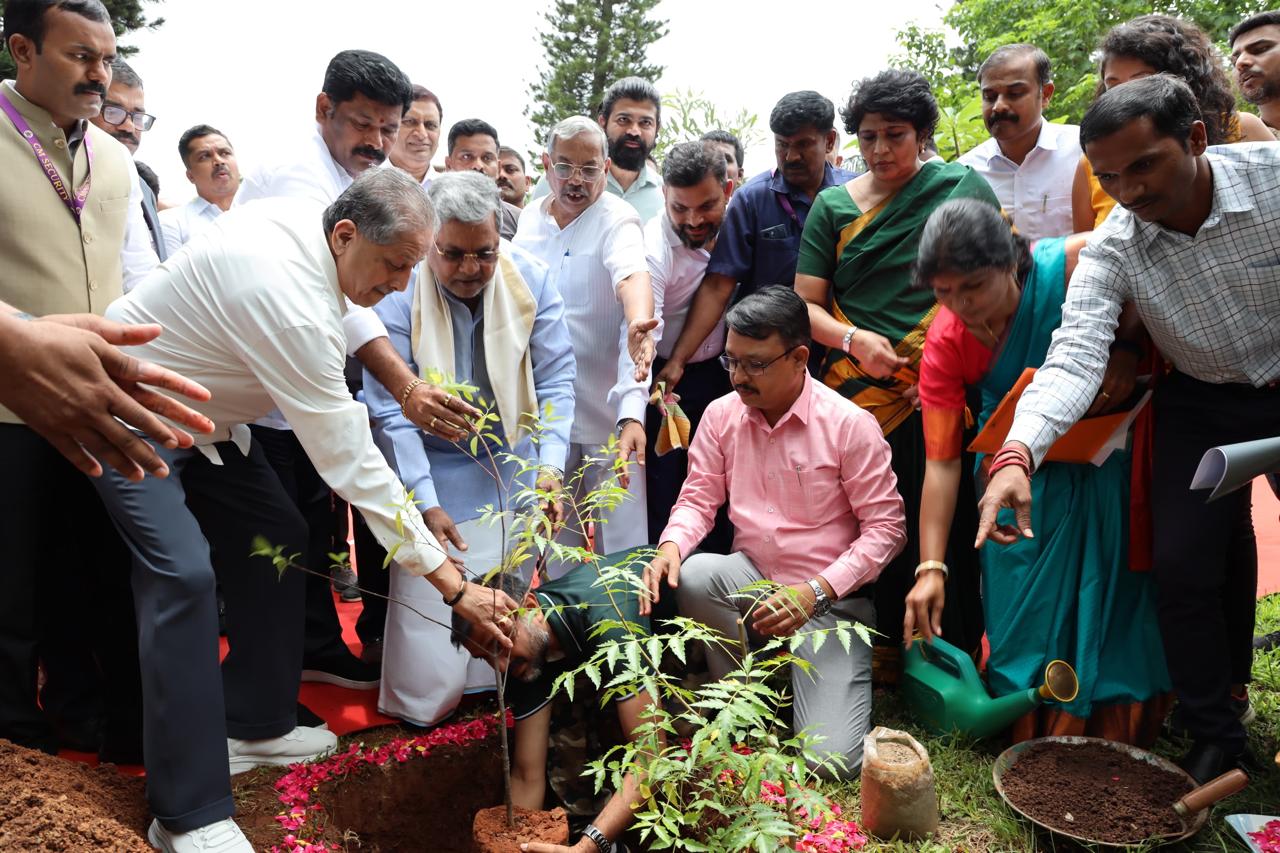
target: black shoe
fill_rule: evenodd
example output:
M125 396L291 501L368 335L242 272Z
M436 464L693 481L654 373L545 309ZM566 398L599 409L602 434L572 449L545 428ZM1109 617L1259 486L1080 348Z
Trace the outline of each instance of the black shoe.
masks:
M344 648L340 653L304 662L301 680L305 682L325 683L356 690L373 690L378 688L380 684L381 668L364 663Z
M1244 752L1229 753L1216 743L1205 741L1196 741L1186 755L1176 763L1201 785L1230 770L1240 767Z
M1280 645L1280 631L1274 631L1267 634L1253 637L1253 649L1261 651L1268 651Z
M326 721L303 704L300 701L297 705L297 725L312 728L328 730L328 725Z
M59 749L81 752L97 753L102 744L102 724L98 716L72 719L57 719L52 722Z
M383 656L383 641L380 637L379 639L363 644L360 656L360 660L367 665L372 666L381 667Z

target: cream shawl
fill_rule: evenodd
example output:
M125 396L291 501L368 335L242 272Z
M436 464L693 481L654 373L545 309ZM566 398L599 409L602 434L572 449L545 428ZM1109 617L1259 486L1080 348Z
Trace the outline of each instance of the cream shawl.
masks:
M530 341L537 309L536 301L514 262L504 253L499 258L494 274L482 293L485 361L497 411L509 446L515 447L521 437L529 433L539 412L530 351ZM440 286L427 264L423 264L413 298L411 348L421 376L426 380L432 370L439 372L448 381L455 381L454 344L451 315Z

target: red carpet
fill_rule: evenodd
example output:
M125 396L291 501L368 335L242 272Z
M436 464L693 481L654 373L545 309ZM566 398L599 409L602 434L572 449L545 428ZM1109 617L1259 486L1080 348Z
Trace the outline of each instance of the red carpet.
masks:
M399 721L379 714L377 710L378 690L357 691L325 684L303 683L299 695L300 701L327 722L331 731L339 735ZM357 656L361 650L361 644L355 633L355 623L360 613L362 604L356 603L343 603L339 601L337 607L345 641Z

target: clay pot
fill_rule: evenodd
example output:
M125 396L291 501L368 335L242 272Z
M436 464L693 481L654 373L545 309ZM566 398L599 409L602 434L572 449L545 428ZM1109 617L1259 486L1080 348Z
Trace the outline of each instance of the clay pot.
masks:
M563 845L568 845L569 829L566 813L560 807L548 812L515 807L515 827L507 826L505 806L497 806L477 811L473 825L473 840L475 853L519 853L521 842L540 842Z

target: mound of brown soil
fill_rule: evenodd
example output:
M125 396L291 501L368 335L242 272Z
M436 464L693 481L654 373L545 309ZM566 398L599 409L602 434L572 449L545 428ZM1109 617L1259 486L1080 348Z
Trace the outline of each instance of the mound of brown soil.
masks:
M0 739L0 851L111 851L147 853L152 847L143 839L149 819L142 780L121 775L112 764L95 768L24 748Z
M509 827L506 822L506 812L505 805L482 810L476 813L474 823L475 853L517 853L521 842L535 841L564 845L568 843L569 829L566 814L563 809L557 808L551 811L536 811L515 807L515 827Z
M1097 743L1076 744L1046 743L1027 749L1001 778L1005 794L1018 809L1046 826L1092 840L1113 843L1133 843L1152 836L1182 831L1182 823L1171 805L1192 788L1187 778Z

